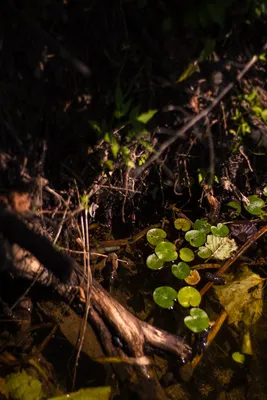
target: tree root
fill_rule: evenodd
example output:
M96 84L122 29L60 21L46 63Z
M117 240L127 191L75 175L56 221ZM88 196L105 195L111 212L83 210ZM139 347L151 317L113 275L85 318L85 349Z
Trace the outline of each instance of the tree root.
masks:
M134 316L104 290L94 279L91 290L89 318L101 340L101 344L107 357L119 357L123 363L114 363L113 366L121 382L138 394L140 399L165 399L166 396L154 373L152 362L144 355L145 345L173 354L185 362L191 355L191 348L179 337L145 323ZM5 262L1 268L8 269L16 276L27 279L46 287L50 287L58 293L67 302L75 309L79 307L85 308L78 294L77 287L86 291L86 281L81 271L81 267L70 257L55 250L52 243L45 237L35 232L16 214L1 206L0 211L0 230L4 238L1 249L5 256ZM65 269L69 278L66 284L66 279L60 280ZM116 344L114 337L118 339ZM56 271L60 267L60 272Z

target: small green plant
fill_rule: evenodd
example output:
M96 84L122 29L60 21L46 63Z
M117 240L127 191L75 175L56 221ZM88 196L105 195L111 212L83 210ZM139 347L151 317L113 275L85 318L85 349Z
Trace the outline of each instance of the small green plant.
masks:
M146 237L150 246L154 248L154 253L148 256L146 262L147 266L153 270L157 270L171 266L172 274L178 279L186 281L191 285L196 284L199 280L199 275L197 280L193 279L189 279L194 271L190 267L188 263L192 262L196 257L207 259L212 257L220 260L224 260L230 257L237 248L235 241L229 238L229 228L224 224L220 223L215 226L211 226L207 220L201 219L197 220L192 224L187 218L177 218L174 222L174 227L184 235L184 239L188 242L188 247L182 247L177 249L175 244L167 241L167 233L163 229L155 228L148 231ZM209 326L209 319L206 312L198 308L201 301L201 296L198 290L188 285L181 288L178 292L173 288L169 286L163 286L156 288L153 294L153 298L156 304L163 308L169 309L173 307L176 300L182 307L195 307L190 310L190 315L185 318L185 325L194 332L200 332ZM176 259L181 261L173 263Z
M171 268L172 269L172 273L175 277L179 279L183 279L187 278L190 274L191 269L190 268L188 264L184 262L180 262L177 264L173 264Z
M210 323L209 317L205 311L199 308L192 308L190 311L190 315L186 317L185 316L184 322L185 324L188 328L189 329L195 333L199 333L202 332L209 327Z
M153 294L153 298L156 304L158 304L160 307L169 309L172 308L177 297L177 292L172 287L166 286L161 286L163 287L158 287L154 292Z
M246 205L246 203L244 206L247 211L251 214L257 216L259 216L263 214L263 212L262 208L265 207L265 202L260 198L256 195L253 195L248 198L249 202L250 203Z
M113 115L110 122L104 120L101 124L96 121L90 121L90 125L97 133L99 137L109 144L112 158L104 161L104 165L111 170L114 168L114 160L121 158L125 166L133 169L136 165L136 161L140 166L146 161L149 155L153 152L153 148L146 137L148 133L146 125L158 111L152 109L142 113L140 111L140 105L133 105L133 99L129 99L126 95L123 94L119 81L118 80L114 94L114 108ZM138 146L138 157L134 155L132 148Z
M201 296L198 290L190 286L186 286L182 288L181 288L178 293L177 296L178 301L182 306L186 308L191 306L195 307L199 305L201 301Z
M252 195L247 198L247 203L244 203L244 208L249 214L262 218L266 217L267 213L265 209L266 209L267 203L267 199L261 198L257 195ZM241 214L242 208L240 202L239 202L235 200L228 203L227 202L227 206L231 209L230 214L233 218L235 218ZM262 192L265 197L266 197L267 193L267 186L265 186Z
M267 121L267 109L263 108L261 104L260 98L256 89L254 89L248 94L241 94L237 96L236 102L233 111L232 119L235 124L236 128L234 129L230 129L230 133L232 133L236 138L235 147L238 147L243 140L243 138L251 133L251 128L249 118L254 117L258 118L264 125Z

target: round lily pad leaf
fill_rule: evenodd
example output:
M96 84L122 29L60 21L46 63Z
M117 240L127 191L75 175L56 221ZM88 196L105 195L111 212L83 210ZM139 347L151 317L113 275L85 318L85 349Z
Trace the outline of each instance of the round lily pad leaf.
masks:
M174 301L177 297L177 292L171 287L167 286L163 286L155 289L153 293L153 298L156 304L163 308L167 308L168 309L174 306Z
M229 233L229 228L225 225L221 223L219 223L218 222L217 227L213 226L211 227L211 231L214 236L221 237L227 237Z
M165 231L159 228L153 228L148 231L146 237L147 237L147 241L151 244L156 246L158 244L163 241L166 237L167 235Z
M177 230L181 230L185 232L189 230L191 227L191 223L188 219L184 218L179 218L174 221L174 225Z
M192 331L195 333L198 333L203 331L208 328L210 323L209 318L206 312L203 310L199 308L192 308L190 311L190 316L185 317L184 322L187 327Z
M263 189L263 195L266 196L267 196L267 187L266 185Z
M195 285L200 282L201 279L200 276L199 272L196 270L191 270L190 273L190 275L184 279L187 284L195 286L193 285Z
M187 278L190 274L190 268L188 264L184 262L179 262L178 265L174 264L173 266L172 264L172 272L175 277L179 279L183 279Z
M204 246L201 246L198 251L198 253L197 253L200 258L205 259L209 258L212 254L212 251L208 248Z
M198 290L190 286L186 286L182 288L181 288L178 293L177 296L178 302L184 307L188 307L192 306L195 307L199 305L201 301L201 296Z
M164 262L163 260L158 258L158 256L154 253L147 257L146 264L148 267L149 268L154 270L158 270L162 268L164 264Z
M262 208L265 204L265 202L256 195L251 195L253 196L248 197L248 199L250 203L249 205L244 205L245 209L251 214L254 215L258 215L262 214Z
M176 251L176 247L173 243L167 242L162 242L158 244L155 249L155 252L158 257L159 258L164 261L173 261L177 259L178 258L178 254Z
M231 208L232 209L234 210L232 211L231 212L231 216L234 217L238 217L236 216L240 215L241 211L241 204L237 201L229 201L231 202L227 203L227 206Z
M243 364L245 361L245 355L239 352L234 352L232 355L233 360L238 363Z
M206 239L206 235L204 232L197 230L189 230L185 235L185 239L194 247L199 247L203 245L205 243Z
M194 258L194 254L192 250L188 248L181 248L179 252L179 255L182 260L186 262L189 262L193 260Z
M195 230L197 230L203 232L207 234L210 233L211 225L206 221L208 220L203 219L200 219L196 220L193 226Z

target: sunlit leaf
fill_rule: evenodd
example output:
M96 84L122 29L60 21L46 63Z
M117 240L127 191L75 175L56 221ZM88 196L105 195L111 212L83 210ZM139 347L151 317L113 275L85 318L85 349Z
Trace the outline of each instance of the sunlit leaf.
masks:
M159 228L153 228L148 231L146 236L149 243L153 245L156 245L163 241L163 239L165 239L167 235L165 231Z
M184 279L187 284L192 285L197 285L200 281L201 280L199 272L196 270L194 269L190 271L190 275Z
M159 110L150 110L146 112L141 114L136 118L137 120L138 121L144 124L148 123L158 111Z
M185 239L194 247L199 247L203 245L205 243L206 239L206 235L205 233L198 230L189 230L185 235Z
M177 259L178 257L178 253L176 252L176 248L174 244L169 242L161 242L156 246L155 251L156 254L161 260L166 261L173 261Z
M207 313L203 310L199 308L192 308L190 311L190 316L185 317L184 322L187 327L192 331L195 333L199 333L203 331L209 327L210 321L208 316Z
M195 230L197 230L203 232L207 234L210 233L211 226L208 222L207 220L203 219L200 219L196 220L193 226Z
M201 246L198 251L198 253L197 253L199 257L203 259L207 259L207 258L211 257L212 253L212 251L208 248L204 246Z
M107 386L105 387L93 387L84 389L80 389L79 391L56 397L54 397L47 400L109 400L110 398L111 391L111 387ZM34 399L35 400L38 398Z
M190 64L186 69L180 76L177 80L177 83L181 82L185 80L189 77L194 73L199 70L198 64L196 63L192 64Z
M147 257L146 264L150 269L157 270L162 268L164 264L164 261L158 258L159 257L155 254L152 254Z
M263 189L263 192L264 196L267 196L267 187L266 185Z
M177 230L181 230L185 232L189 230L191 226L191 222L188 219L184 218L178 218L174 221L174 225Z
M213 226L211 227L211 231L213 235L220 237L227 237L229 233L229 230L227 226L221 223L219 223L218 222L217 227Z
M177 292L171 287L167 286L162 286L154 290L153 294L153 298L156 304L163 308L167 308L168 309L174 306L174 300L175 300L177 296Z
M247 326L255 324L262 315L263 305L263 293L262 293L264 281L258 274L256 274L248 268L244 266L241 273L237 276L236 276L234 281L226 283L224 286L215 286L214 289L222 306L224 307L228 314L228 320L229 324L234 324L237 328L241 322Z
M5 391L9 394L9 398L16 400L31 400L42 399L44 398L44 394L42 390L42 385L40 381L27 374L27 372L23 370L22 372L14 373L7 376L5 380Z
M192 306L195 307L199 305L201 301L201 296L198 290L190 286L185 286L178 291L177 298L179 303L184 307L188 307Z
M188 248L181 248L179 252L179 255L181 259L182 260L186 262L191 262L194 258L194 254L192 250Z
M233 354L232 352L232 357L235 362L242 364L245 362L245 355L239 352L234 352Z
M219 260L225 260L231 257L233 252L237 250L237 248L238 248L234 239L230 239L227 237L218 237L213 235L209 235L207 236L207 240L204 246L211 250L212 254L212 257Z
M184 262L180 262L180 263L172 265L172 272L175 277L179 279L184 279L190 275L190 267Z
M118 153L120 149L120 146L118 142L114 139L113 138L111 145L111 151L114 158L117 158Z

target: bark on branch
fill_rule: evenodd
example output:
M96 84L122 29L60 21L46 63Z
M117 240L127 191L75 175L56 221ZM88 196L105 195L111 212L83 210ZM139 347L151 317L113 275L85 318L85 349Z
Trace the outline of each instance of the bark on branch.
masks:
M81 267L70 257L55 250L52 243L46 238L30 229L20 217L1 205L0 210L0 229L5 241L11 244L9 254L6 258L5 268L12 268L13 274L54 289L67 301L69 302L77 286L86 290L86 282L81 271ZM145 323L134 316L104 290L94 279L91 294L91 307L89 315L90 320L97 329L105 352L108 356L117 356L141 359L144 355L145 345L171 353L183 361L187 360L191 354L191 348L179 337ZM116 366L121 379L133 385L133 389L139 393L140 398L149 399L162 399L166 398L165 394L153 373L153 365L147 363L132 365ZM115 346L112 339L116 335L120 340L122 346ZM72 306L77 306L79 302L77 295ZM130 379L133 375L137 376L136 380ZM68 283L62 283L63 280L68 280ZM7 248L2 246L2 251Z

